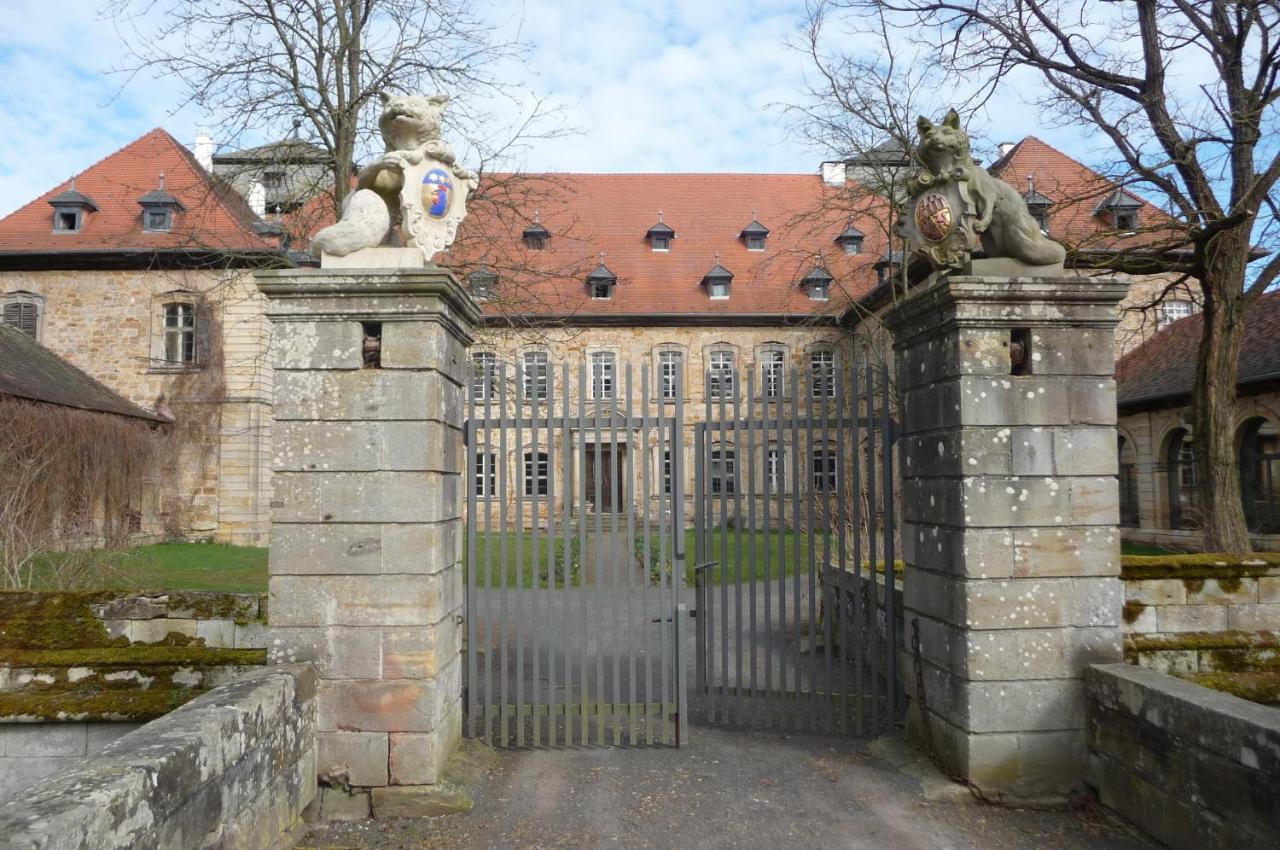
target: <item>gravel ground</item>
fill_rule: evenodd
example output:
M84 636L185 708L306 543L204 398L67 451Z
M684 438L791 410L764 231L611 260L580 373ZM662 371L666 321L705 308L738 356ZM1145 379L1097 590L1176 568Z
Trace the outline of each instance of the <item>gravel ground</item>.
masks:
M299 847L315 850L404 848L777 848L857 848L967 850L1147 850L1153 846L1092 804L1065 811L1016 810L985 805L943 779L893 739L870 745L858 740L757 733L694 727L691 745L683 749L623 748L488 751L468 741L463 758L474 777L475 808L469 813L436 818L334 824L314 829Z

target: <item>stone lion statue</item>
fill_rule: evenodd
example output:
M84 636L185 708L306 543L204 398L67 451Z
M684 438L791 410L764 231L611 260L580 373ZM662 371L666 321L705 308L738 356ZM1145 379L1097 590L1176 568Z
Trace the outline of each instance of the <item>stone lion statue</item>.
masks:
M475 174L457 164L452 148L440 138L443 111L449 95L380 95L384 108L378 123L387 151L359 171L356 190L344 200L340 221L319 231L311 241L312 253L345 256L364 248L377 247L393 236L392 225L401 225L405 241L422 248L427 258L450 243L465 212L465 194L479 184ZM406 191L407 187L415 190L420 183L423 192ZM430 198L424 205L422 192L429 193Z
M975 216L973 231L979 235L982 248L988 257L1009 257L1033 266L1061 264L1065 258L1065 248L1045 235L1028 211L1024 200L1015 189L978 166L972 158L968 136L960 127L960 119L955 110L950 110L939 125L922 116L918 118L917 127L921 138L915 155L926 168L908 180L907 191L914 197L933 185L948 180L966 183Z

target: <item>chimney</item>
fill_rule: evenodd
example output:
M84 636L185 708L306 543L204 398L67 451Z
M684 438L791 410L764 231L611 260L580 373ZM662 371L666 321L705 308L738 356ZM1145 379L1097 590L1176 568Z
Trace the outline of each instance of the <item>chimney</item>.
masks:
M1002 158L1008 155L1016 145L1016 143L1010 142L1000 142L998 146L999 153Z
M841 187L845 185L847 180L846 166L843 161L830 161L821 163L821 172L824 185Z
M254 181L250 185L247 195L247 201L254 214L261 218L265 215L266 199L266 193L264 185L258 181Z
M212 173L213 167L214 141L206 130L198 129L195 137L193 154L196 160L206 171Z

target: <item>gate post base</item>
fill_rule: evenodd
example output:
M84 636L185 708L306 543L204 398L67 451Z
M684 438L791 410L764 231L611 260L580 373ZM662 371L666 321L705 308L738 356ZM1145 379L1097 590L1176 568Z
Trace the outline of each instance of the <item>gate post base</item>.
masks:
M1088 773L1083 671L1088 665L1122 658L1114 349L1116 306L1128 289L1119 280L1070 277L1038 279L938 274L909 294L886 318L895 338L897 385L901 407L902 539L909 731L948 770L993 799L1052 801L1080 789Z
M370 788L436 784L461 735L462 562L462 393L470 334L479 310L449 271L430 266L417 269L290 269L258 272L257 279L273 329L271 355L274 370L272 531L269 560L269 658L274 662L311 661L318 671L317 770L334 795L342 787L367 800Z

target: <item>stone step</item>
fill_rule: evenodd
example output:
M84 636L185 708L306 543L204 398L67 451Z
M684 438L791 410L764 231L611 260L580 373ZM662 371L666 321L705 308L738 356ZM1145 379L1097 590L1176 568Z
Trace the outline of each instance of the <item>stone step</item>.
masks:
M42 693L80 691L137 691L180 688L207 688L251 668L265 663L266 650L241 650L213 649L200 646L132 646L79 650L0 650L0 693Z

